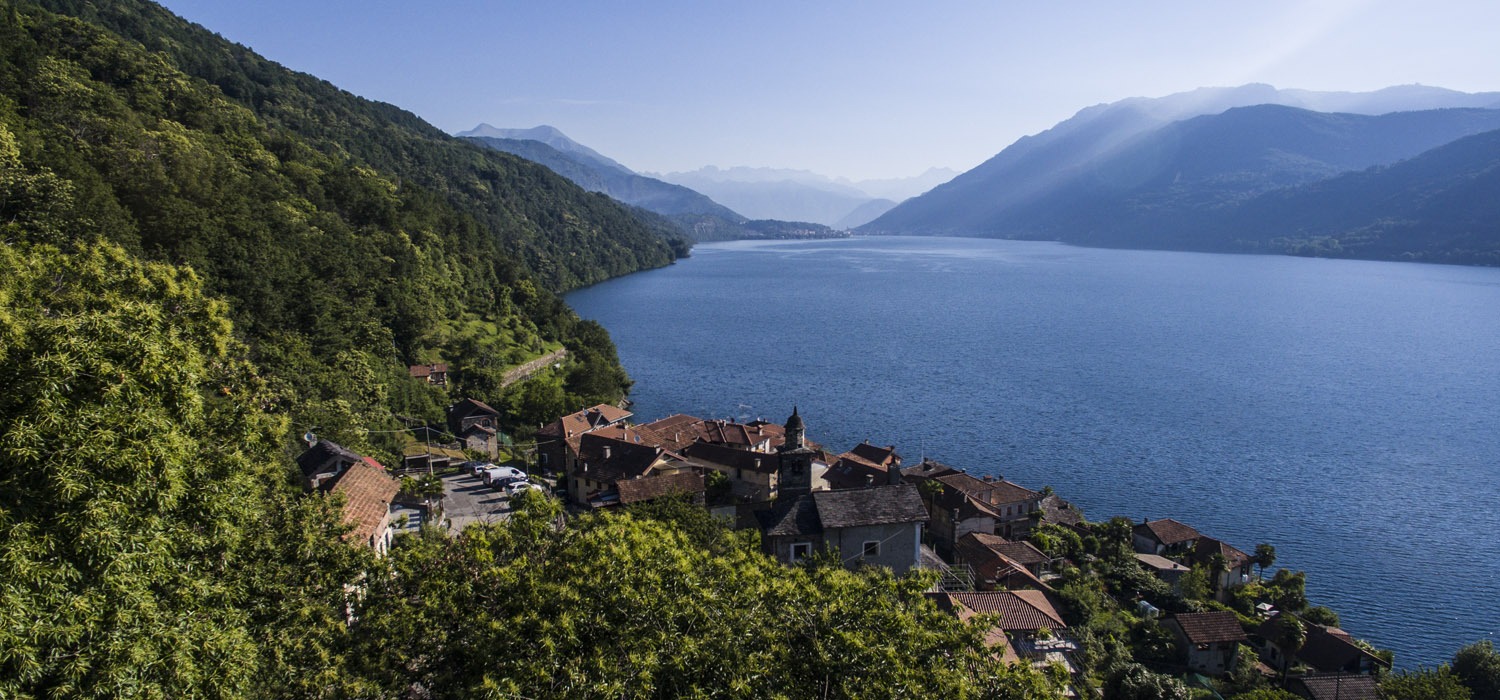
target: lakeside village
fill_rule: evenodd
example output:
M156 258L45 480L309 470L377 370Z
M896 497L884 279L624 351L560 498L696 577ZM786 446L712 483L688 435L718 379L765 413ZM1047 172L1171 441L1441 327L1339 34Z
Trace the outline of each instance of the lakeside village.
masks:
M385 553L397 535L429 524L456 532L469 523L505 519L510 497L531 489L565 501L571 513L621 508L665 498L687 499L738 529L758 529L764 552L789 566L812 557L838 556L845 567L883 566L899 575L916 568L936 571L936 582L927 594L939 609L986 626L986 641L998 658L1069 676L1069 693L1099 685L1083 677L1109 666L1099 660L1127 654L1153 672L1175 676L1217 698L1273 686L1306 698L1375 698L1378 680L1391 666L1391 657L1341 630L1335 612L1308 604L1303 573L1282 569L1265 578L1276 557L1272 545L1256 545L1252 554L1170 518L1093 522L1049 487L1036 489L929 460L906 465L895 447L862 443L838 454L811 440L796 408L784 424L671 416L644 424L632 423L632 412L603 404L561 417L540 429L534 446L503 446L499 411L468 398L449 407L447 426L416 430L397 469L315 437L297 460L307 490L342 495L349 540ZM414 376L441 381L441 364L411 369Z

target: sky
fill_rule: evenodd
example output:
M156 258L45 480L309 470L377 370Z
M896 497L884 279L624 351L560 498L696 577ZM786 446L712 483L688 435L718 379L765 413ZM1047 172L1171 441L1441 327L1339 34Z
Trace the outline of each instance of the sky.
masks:
M1412 2L1408 0L1045 2L1002 0L962 2L707 0L610 2L573 0L413 2L406 0L165 0L167 8L290 68L314 74L360 96L399 105L452 134L483 122L506 129L548 125L638 172L690 171L706 165L796 168L853 180L915 176L933 166L967 171L1021 137L1042 131L1088 106L1135 96L1158 97L1199 87L1267 83L1279 88L1354 91L1417 83L1471 92L1500 90L1499 3L1492 0Z

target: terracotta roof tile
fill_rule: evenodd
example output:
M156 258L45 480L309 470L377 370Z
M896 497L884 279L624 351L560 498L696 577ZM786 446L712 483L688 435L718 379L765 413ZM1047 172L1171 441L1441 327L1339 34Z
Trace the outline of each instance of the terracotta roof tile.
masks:
M1227 642L1242 642L1248 639L1240 624L1237 615L1228 611L1212 611L1199 613L1180 613L1171 617L1182 630L1189 644L1209 644Z
M399 482L388 475L378 462L365 458L350 467L334 486L331 492L345 494L344 520L354 525L354 530L345 539L368 545L388 516L390 504L400 489Z
M625 504L647 501L674 493L687 495L704 493L705 485L703 475L693 472L680 472L675 474L623 480L616 483L620 498L620 503Z
M1051 629L1063 629L1067 627L1061 616L1044 591L1032 590L972 592L953 592L947 593L954 601L977 613L1000 615L997 627L1008 632L1017 631L1034 631L1045 627Z
M1250 556L1234 547L1217 539L1205 536L1201 536L1196 539L1191 557L1194 562L1207 564L1214 553L1223 554L1230 568L1237 568L1250 562Z
M1377 684L1374 677L1360 673L1340 673L1338 674L1312 674L1291 678L1290 685L1293 691L1311 700L1378 700Z
M1169 546L1188 542L1196 539L1201 536L1194 528L1172 519L1159 519L1138 524L1134 529L1134 533L1152 537L1162 544Z

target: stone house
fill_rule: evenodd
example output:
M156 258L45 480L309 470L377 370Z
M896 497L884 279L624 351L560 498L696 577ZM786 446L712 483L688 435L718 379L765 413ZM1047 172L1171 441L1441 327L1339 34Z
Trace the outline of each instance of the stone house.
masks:
M929 518L915 487L898 483L851 490L784 493L770 509L757 513L765 551L786 563L794 563L817 552L838 551L846 566L875 565L888 567L899 575L919 564L922 527Z
M1206 536L1200 536L1195 540L1189 559L1195 565L1203 566L1211 572L1214 554L1222 555L1228 568L1218 574L1216 581L1210 581L1220 602L1227 600L1227 588L1248 582L1253 562L1248 554L1222 541Z
M1236 615L1228 611L1213 611L1198 613L1181 613L1170 616L1162 623L1174 633L1182 647L1187 666L1195 671L1210 675L1223 675L1233 670L1236 664L1240 643L1247 641L1248 637L1243 630Z
M955 565L966 566L973 572L975 590L987 591L1001 589L1007 590L1026 589L1051 590L1040 578L1049 561L1046 555L1029 543L1010 541L995 535L973 532L965 535L959 539L954 548Z
M536 437L538 445L538 465L544 470L562 474L567 473L576 467L581 436L604 428L624 426L633 413L609 404L600 404L562 417L538 430Z

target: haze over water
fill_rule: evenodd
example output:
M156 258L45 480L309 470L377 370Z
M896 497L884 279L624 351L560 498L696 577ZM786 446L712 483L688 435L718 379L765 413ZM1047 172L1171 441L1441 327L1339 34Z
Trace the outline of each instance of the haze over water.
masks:
M895 445L910 464L925 455L981 474L998 474L1034 489L1050 484L1096 521L1115 515L1178 519L1249 552L1261 541L1276 545L1279 566L1308 571L1308 598L1337 611L1350 632L1396 652L1399 667L1445 662L1457 648L1500 631L1500 270L1391 263L1077 248L1047 243L935 238L882 238L803 242L743 242L703 245L678 265L614 280L568 295L572 307L607 326L633 379L637 421L683 412L706 417L783 419L797 403L813 438L839 452L862 440Z

